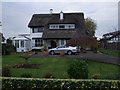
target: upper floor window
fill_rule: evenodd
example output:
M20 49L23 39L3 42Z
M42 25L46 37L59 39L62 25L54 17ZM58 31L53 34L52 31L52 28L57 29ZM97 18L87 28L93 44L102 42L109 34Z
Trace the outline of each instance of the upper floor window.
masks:
M75 24L50 24L49 27L49 29L75 29Z
M42 27L38 27L40 28L33 28L32 33L38 33L43 32L44 28Z

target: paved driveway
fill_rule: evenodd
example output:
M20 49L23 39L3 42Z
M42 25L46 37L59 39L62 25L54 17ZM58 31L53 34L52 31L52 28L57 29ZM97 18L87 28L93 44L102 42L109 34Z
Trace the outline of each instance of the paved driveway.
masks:
M111 64L120 65L120 61L118 57L113 56L101 53L81 53L77 55L67 55L63 56L63 57L62 56L58 55L52 55L46 56L41 53L39 53L32 56L35 57L54 57L61 58L65 57L63 58L81 58L79 59L83 58L81 59L87 59L93 61L101 62Z

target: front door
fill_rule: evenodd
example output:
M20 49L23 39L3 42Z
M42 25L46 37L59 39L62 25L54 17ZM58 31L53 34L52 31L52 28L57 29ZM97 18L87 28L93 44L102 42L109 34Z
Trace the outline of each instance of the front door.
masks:
M51 42L47 42L49 43L48 48L49 49L57 47L57 45L55 41L49 41Z

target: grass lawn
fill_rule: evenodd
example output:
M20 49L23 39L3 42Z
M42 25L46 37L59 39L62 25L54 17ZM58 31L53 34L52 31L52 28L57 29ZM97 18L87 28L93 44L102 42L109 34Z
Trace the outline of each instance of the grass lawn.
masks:
M111 50L104 49L101 48L97 50L103 53L108 54L114 56L120 56L120 52Z
M37 78L44 78L45 74L50 73L52 73L56 78L65 79L63 78L68 78L67 71L68 67L74 60L75 59L63 58L49 58L45 57L47 58L30 58L29 61L31 64L40 64L39 69L19 69L11 68L11 70L12 76L16 77L20 77L23 73L27 73L28 72L32 74L32 77ZM100 72L102 76L103 75L110 73L111 72L115 73L113 72L118 72L118 67L120 70L120 67L114 65L106 64L90 61L88 61L89 75L89 77L90 79L93 74L100 74ZM23 55L20 53L16 53L18 54L14 54L5 56L2 57L2 65L4 66L8 65L12 67L13 66L17 64L21 64L25 62L25 60L19 57L19 56Z

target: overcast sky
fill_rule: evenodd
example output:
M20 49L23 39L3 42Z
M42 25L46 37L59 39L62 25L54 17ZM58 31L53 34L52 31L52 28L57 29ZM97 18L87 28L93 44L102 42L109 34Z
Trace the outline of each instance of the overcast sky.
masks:
M30 31L28 27L28 24L33 14L50 13L49 11L52 7L53 11L53 13L58 13L61 11L65 12L63 13L72 12L83 12L85 16L86 17L84 18L89 17L93 19L94 19L97 24L97 28L96 33L95 35L100 38L103 34L110 32L112 32L116 30L118 30L118 3L116 2L2 2L2 31L4 35L6 38L16 36L19 34L24 33L29 33ZM0 20L1 22L1 17ZM1 7L1 3L0 5Z

